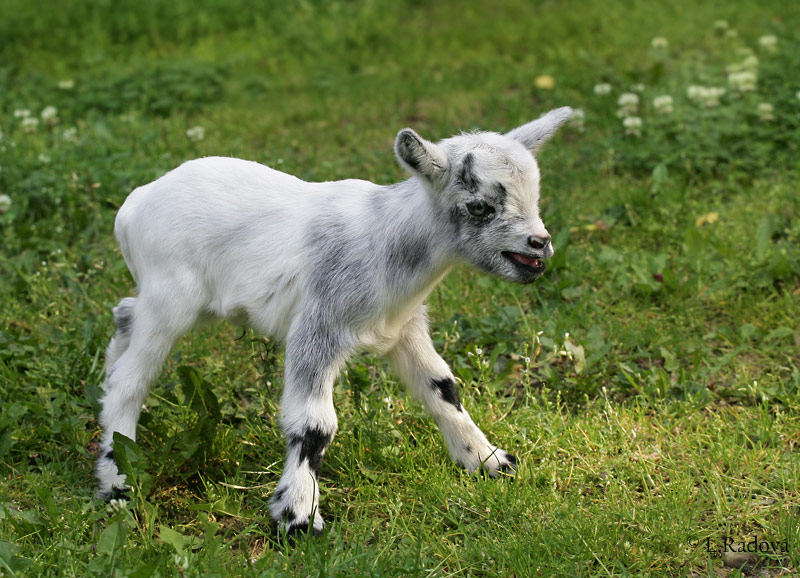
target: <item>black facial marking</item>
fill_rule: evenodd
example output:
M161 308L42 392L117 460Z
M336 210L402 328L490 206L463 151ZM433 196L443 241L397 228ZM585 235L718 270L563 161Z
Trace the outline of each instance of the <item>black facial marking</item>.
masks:
M477 194L480 188L480 182L477 177L474 170L474 158L472 153L468 153L464 158L461 170L458 176L458 181L464 189L473 194Z
M113 460L114 458L114 453L113 448L106 453L104 457L107 459Z
M292 436L289 440L290 447L294 447L300 444L300 453L298 459L300 463L307 459L310 468L318 479L320 471L323 453L332 440L332 435L323 431L318 428L307 428L302 437L298 436Z
M450 376L442 379L436 379L432 380L431 385L433 388L438 389L441 394L443 400L451 404L460 412L462 411L458 390L455 381Z

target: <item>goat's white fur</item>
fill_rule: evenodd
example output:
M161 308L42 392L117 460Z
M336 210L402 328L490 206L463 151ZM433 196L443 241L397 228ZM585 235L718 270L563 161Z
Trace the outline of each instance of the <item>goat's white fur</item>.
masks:
M464 134L433 144L406 128L397 135L394 153L413 178L385 187L361 180L310 183L252 162L230 158L203 158L186 163L153 182L132 191L117 215L115 230L124 258L138 286L138 296L123 299L114 310L117 331L107 350L107 371L101 421L104 433L97 471L100 495L107 498L126 487L110 452L115 431L135 440L137 419L149 388L177 339L200 321L222 317L285 341L287 349L281 420L287 440L286 466L271 504L271 513L284 530L322 529L318 485L319 463L338 426L331 391L336 376L353 351L364 348L387 355L394 370L435 418L453 459L470 471L482 468L491 475L515 465L514 458L490 443L460 404L453 374L432 346L423 300L454 264L464 261L513 281L531 282L543 274L543 260L553 255L548 234L539 216L539 170L532 154L571 114L565 106L504 135L493 133Z

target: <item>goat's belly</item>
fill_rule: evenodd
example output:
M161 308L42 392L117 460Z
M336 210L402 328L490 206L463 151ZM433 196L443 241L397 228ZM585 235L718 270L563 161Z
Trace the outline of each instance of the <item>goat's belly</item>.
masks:
M267 336L284 341L296 312L300 297L296 281L291 277L278 274L276 275L264 275L259 279L251 279L255 283L232 283L230 279L219 280L211 290L211 298L208 305L209 312L215 316L229 321L235 325L252 328Z

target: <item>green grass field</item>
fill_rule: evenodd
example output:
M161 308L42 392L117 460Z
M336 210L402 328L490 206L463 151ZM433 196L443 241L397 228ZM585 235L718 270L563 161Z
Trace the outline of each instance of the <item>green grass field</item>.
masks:
M247 2L243 0L76 0L58 5L40 0L3 0L0 11L0 576L501 576L793 576L800 569L800 4L778 1L609 0L460 2L450 0ZM322 464L321 506L328 524L324 535L290 544L276 539L266 506L282 470L283 443L276 419L283 374L280 345L225 324L194 333L180 341L148 399L136 443L120 443L114 452L136 490L131 502L110 507L94 498L93 466L99 433L97 418L105 348L113 331L110 308L134 289L111 232L116 211L130 190L199 155L230 155L255 160L312 181L356 177L387 183L405 178L390 150L396 132L407 125L431 140L478 128L503 132L563 104L583 110L541 153L542 210L557 251L546 276L532 286L515 286L461 267L428 298L435 342L461 381L462 401L488 436L521 460L517 476L493 480L468 475L452 463L435 427L378 358L358 356L337 382L335 397L340 429ZM745 563L727 550L758 549Z

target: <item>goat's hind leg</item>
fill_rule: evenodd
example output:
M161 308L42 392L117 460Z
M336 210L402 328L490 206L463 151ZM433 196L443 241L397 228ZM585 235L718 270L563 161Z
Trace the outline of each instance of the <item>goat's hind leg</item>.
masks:
M158 375L165 359L177 339L191 327L190 317L182 316L173 311L168 315L160 313L161 309L151 299L141 296L137 298L125 298L113 309L117 331L107 350L106 378L100 420L103 431L101 454L96 466L96 474L99 483L97 496L107 500L126 496L127 488L124 475L119 474L112 449L114 432L118 432L132 439L136 438L136 427L142 406L152 382Z

